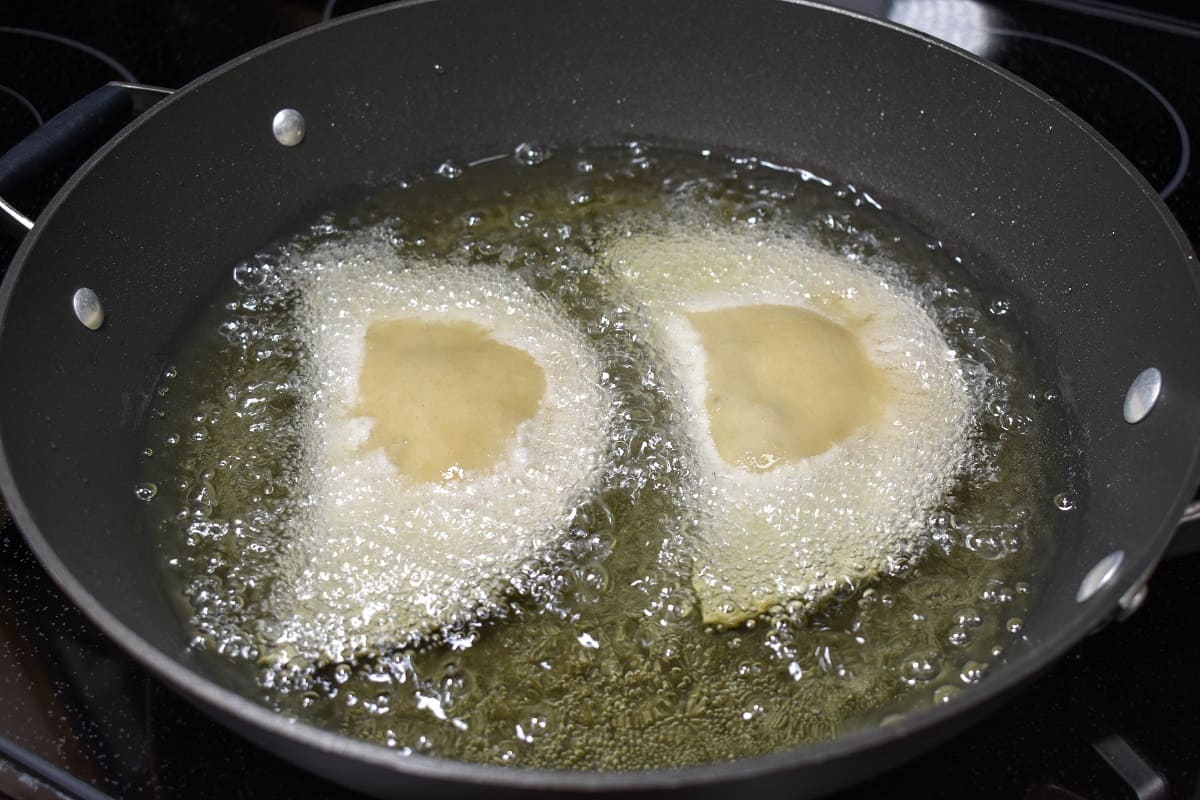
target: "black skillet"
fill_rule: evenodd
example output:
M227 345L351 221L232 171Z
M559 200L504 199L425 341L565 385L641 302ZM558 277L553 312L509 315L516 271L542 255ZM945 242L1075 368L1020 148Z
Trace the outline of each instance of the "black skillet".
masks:
M69 181L27 233L0 292L0 485L14 518L49 573L100 628L169 685L250 738L315 772L378 795L461 793L480 788L608 790L680 787L818 794L887 769L971 723L1098 626L1135 604L1199 480L1200 376L1192 356L1200 331L1195 259L1180 229L1144 179L1097 134L1044 95L1003 71L925 36L841 12L778 0L442 0L394 6L320 26L235 60L159 103L108 143ZM982 682L946 705L818 745L731 763L639 773L548 772L480 766L396 753L287 720L248 699L234 676L187 651L187 631L160 581L159 557L133 493L144 414L181 331L235 262L368 185L448 157L470 162L530 139L563 144L614 143L632 138L760 155L857 185L939 238L986 282L1012 297L1021 332L1055 373L1079 425L1073 438L1089 481L1020 640ZM1149 367L1161 375L1161 391L1145 419L1127 423L1124 405L1130 385ZM306 123L302 142L284 147L271 125L283 108L297 108ZM71 303L79 288L93 289L105 313L98 331L82 325Z

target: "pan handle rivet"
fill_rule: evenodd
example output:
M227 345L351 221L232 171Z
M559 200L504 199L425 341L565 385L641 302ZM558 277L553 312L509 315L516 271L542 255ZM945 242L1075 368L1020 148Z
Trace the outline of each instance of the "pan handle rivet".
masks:
M280 144L290 147L300 144L304 139L306 128L305 120L301 113L295 109L285 108L276 113L273 119L272 127L273 135Z
M104 322L104 310L96 293L89 288L80 288L73 294L72 303L74 312L79 321L90 330L98 330Z
M1130 386L1125 397L1123 411L1125 422L1135 424L1143 420L1153 409L1160 397L1162 389L1162 373L1156 368L1151 367L1144 370L1136 377Z
M1117 550L1104 557L1091 568L1081 582L1076 597L1077 603L1084 603L1116 577L1126 554L1121 550Z

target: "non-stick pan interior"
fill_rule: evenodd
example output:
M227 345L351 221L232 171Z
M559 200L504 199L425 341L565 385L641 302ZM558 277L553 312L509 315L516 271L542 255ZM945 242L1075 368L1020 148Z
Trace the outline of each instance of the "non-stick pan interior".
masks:
M925 38L853 16L775 0L514 0L444 0L370 13L266 49L201 80L147 115L79 175L38 222L7 278L0 355L0 418L9 502L36 550L77 602L108 610L100 621L128 647L153 648L186 667L186 631L159 581L157 545L148 534L134 490L141 428L150 398L188 321L233 264L357 190L449 157L465 163L530 140L564 144L613 143L635 138L759 155L857 185L935 235L971 269L1012 297L1041 361L1052 365L1080 423L1075 444L1084 451L1091 487L1077 514L1078 534L1062 541L1037 613L1027 619L1027 646L979 688L981 697L1024 674L1043 653L1059 652L1154 562L1195 483L1200 414L1200 377L1188 354L1200 335L1200 308L1187 243L1151 191L1093 132L1015 79ZM1164 373L1164 398L1146 421L1130 426L1121 417L1128 382L1149 365ZM1076 591L1091 566L1118 549L1126 554L1116 581L1084 605ZM97 333L80 326L70 309L73 292L84 285L98 292L108 318ZM285 148L272 137L271 118L285 106L300 110L308 124L303 143Z

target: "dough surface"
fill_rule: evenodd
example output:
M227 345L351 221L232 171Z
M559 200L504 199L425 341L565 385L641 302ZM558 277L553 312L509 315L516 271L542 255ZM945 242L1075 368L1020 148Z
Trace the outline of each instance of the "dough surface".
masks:
M363 449L382 448L393 465L403 474L418 481L432 481L462 471L492 468L501 459L519 424L533 417L545 392L544 372L528 352L493 340L486 329L471 322L433 322L417 318L401 318L374 322L366 329L364 362L358 380L358 414L372 419L371 432Z
M309 351L307 372L299 377L311 398L301 414L307 440L299 467L305 483L288 526L268 607L273 623L263 650L274 661L336 662L392 647L413 644L501 606L514 577L554 554L574 508L594 490L607 449L611 399L601 384L599 359L582 332L545 298L506 270L449 263L398 263L385 246L336 244L307 255L297 270L300 334Z
M845 587L893 571L898 564L920 557L927 544L925 518L950 488L970 456L974 407L955 355L916 296L885 263L865 267L792 234L723 228L700 222L624 237L610 243L609 260L631 299L643 309L647 335L661 355L661 371L678 386L681 426L692 460L681 501L695 512L691 582L706 623L735 625L775 608L812 609Z
M687 313L687 319L699 335L704 352L706 387L705 407L717 451L728 464L752 470L768 470L782 463L794 463L825 451L861 427L878 419L890 391L881 372L867 359L855 333L822 315L792 305L746 305Z

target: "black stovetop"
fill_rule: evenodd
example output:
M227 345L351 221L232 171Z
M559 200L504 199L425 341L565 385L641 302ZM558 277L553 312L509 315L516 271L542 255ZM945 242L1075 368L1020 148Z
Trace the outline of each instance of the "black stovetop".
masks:
M30 554L15 527L5 522L0 530L0 795L18 798L227 796L347 798L352 794L289 766L221 727L171 693L118 650L65 600ZM843 800L889 796L1020 798L1200 798L1200 623L1194 610L1200 591L1200 553L1165 561L1151 582L1149 600L1134 617L1088 638L1036 683L982 723L932 753L840 796ZM1084 2L1080 0L998 3L964 0L843 0L838 4L890 18L947 38L1018 73L1088 120L1118 147L1161 193L1193 242L1200 242L1200 172L1191 164L1192 145L1200 145L1200 4ZM119 79L175 87L259 44L308 25L373 4L359 0L103 0L66 2L9 0L0 5L0 153L70 102L109 80ZM0 265L7 265L16 247L0 240Z

